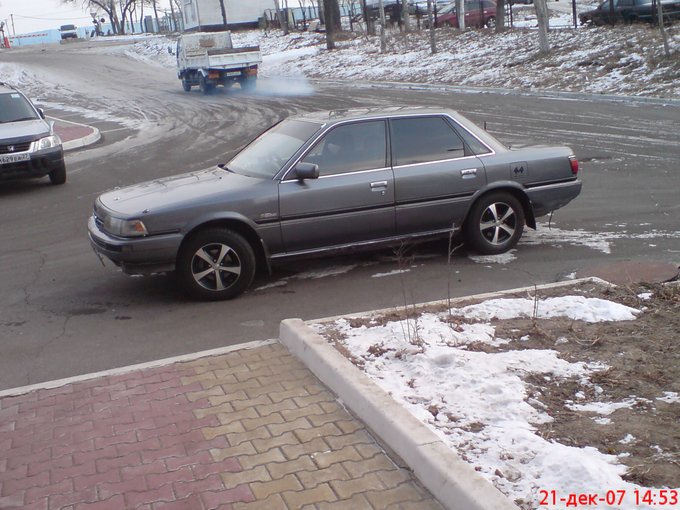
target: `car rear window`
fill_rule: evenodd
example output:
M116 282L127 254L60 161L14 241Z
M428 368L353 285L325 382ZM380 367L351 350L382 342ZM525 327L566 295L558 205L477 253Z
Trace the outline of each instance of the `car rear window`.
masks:
M14 122L22 120L30 120L39 118L37 114L26 99L21 94L14 92L9 93L0 94L0 123Z
M392 154L395 166L414 164L458 158L465 156L465 146L463 141L443 118L438 117L426 117L395 119L390 121L392 136Z

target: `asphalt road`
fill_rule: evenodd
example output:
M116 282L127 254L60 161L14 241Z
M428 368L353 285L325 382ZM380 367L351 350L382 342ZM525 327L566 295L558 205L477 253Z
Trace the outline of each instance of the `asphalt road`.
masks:
M405 304L561 280L581 269L620 260L649 259L680 262L680 154L680 107L623 102L555 99L514 95L442 92L357 84L301 83L262 79L257 93L245 94L236 87L207 96L183 92L172 70L73 46L36 52L23 50L2 56L25 69L30 96L39 98L48 114L91 123L102 130L103 141L94 147L67 155L68 184L55 188L45 180L0 184L0 390L227 345L277 336L280 319L294 317L308 319ZM583 193L576 201L554 214L551 231L544 225L501 263L471 258L464 248L457 249L448 265L446 242L423 245L399 258L391 251L294 263L276 267L274 276L259 275L252 291L231 302L199 303L187 300L175 287L172 277L129 278L110 264L103 267L88 245L85 226L95 197L105 189L210 166L227 158L228 154L273 122L297 111L391 104L439 105L458 109L509 144L564 144L572 146L582 163Z

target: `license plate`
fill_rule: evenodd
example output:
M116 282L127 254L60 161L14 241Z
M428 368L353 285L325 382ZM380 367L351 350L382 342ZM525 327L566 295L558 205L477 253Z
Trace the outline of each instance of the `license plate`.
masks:
M5 155L0 155L0 164L7 164L19 162L26 161L30 160L30 154L7 154Z
M224 73L224 76L230 77L235 76L240 76L242 73L240 71L236 71L234 72L228 72Z

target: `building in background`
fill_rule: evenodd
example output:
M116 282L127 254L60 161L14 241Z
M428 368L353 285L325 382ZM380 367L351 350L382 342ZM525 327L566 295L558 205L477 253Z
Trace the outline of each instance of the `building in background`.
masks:
M183 7L184 27L186 31L212 31L223 30L226 21L227 28L254 27L258 25L258 21L264 16L265 11L276 8L273 0L183 0ZM222 10L224 6L224 17Z

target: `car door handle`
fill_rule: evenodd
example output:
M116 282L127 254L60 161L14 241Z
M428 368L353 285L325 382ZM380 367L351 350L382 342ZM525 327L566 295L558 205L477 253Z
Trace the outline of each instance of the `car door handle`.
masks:
M477 173L477 169L475 168L473 169L465 169L460 171L462 178L465 179L475 178Z
M387 181L378 181L370 183L370 188L373 190L378 190L385 189L387 186Z

